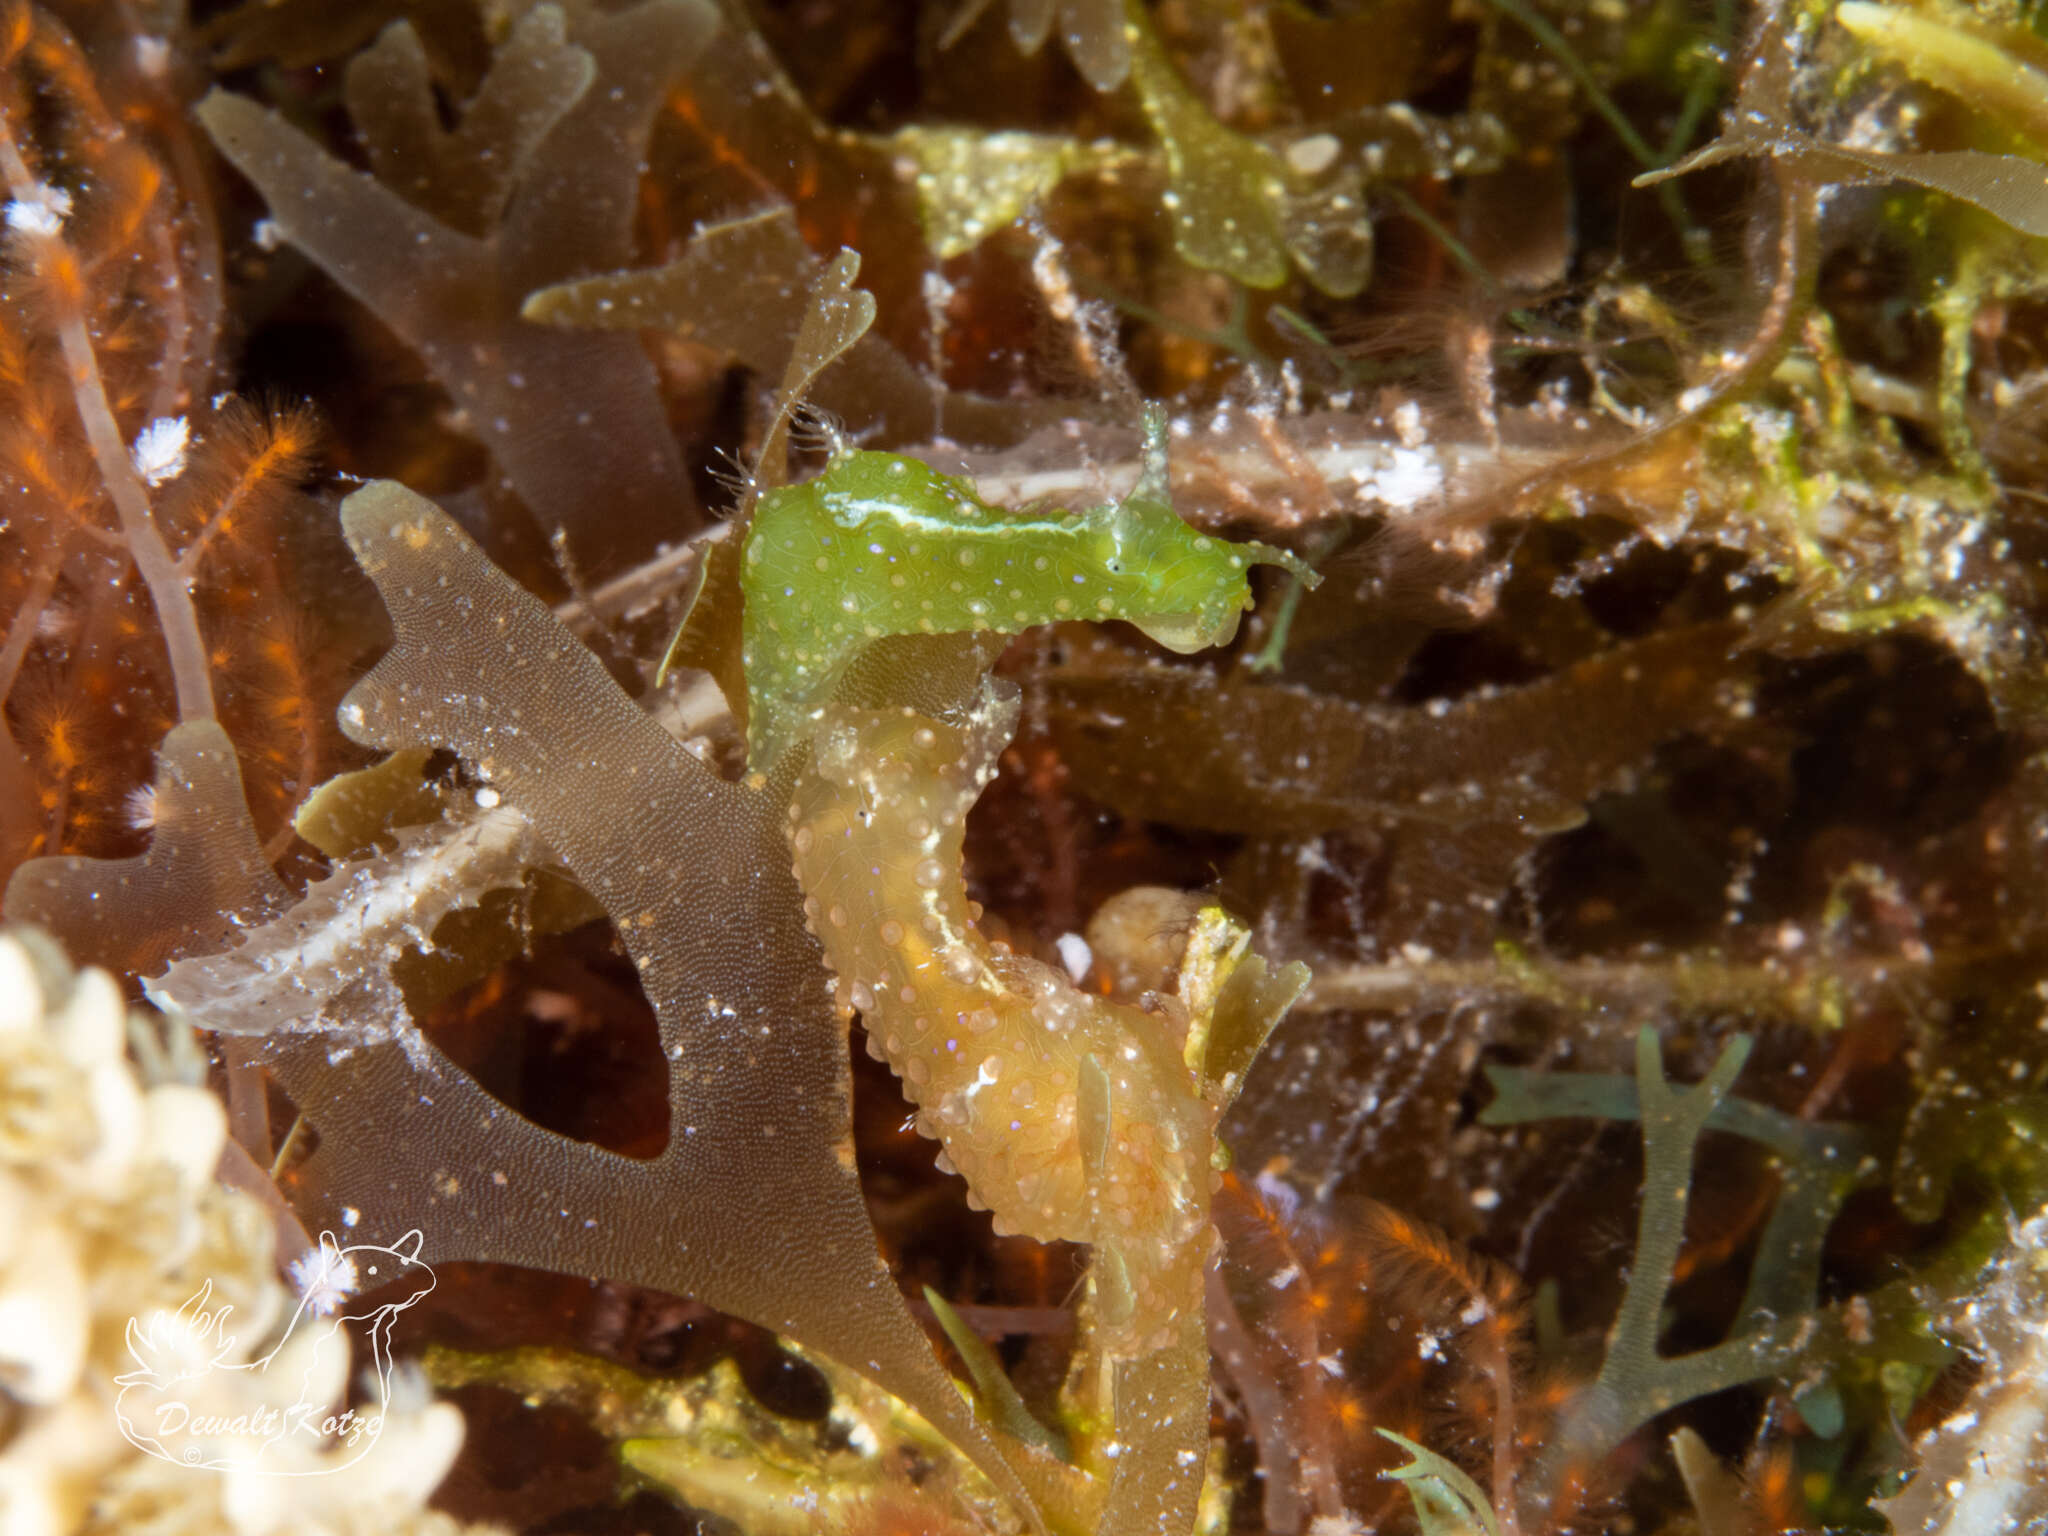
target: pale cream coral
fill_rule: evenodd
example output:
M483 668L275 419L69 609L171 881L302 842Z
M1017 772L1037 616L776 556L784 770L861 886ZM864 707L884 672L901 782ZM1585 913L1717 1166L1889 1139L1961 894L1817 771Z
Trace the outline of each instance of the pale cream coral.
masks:
M269 1370L249 1368L295 1304L277 1274L273 1220L253 1198L212 1182L227 1130L219 1101L198 1086L141 1082L125 1051L129 1017L117 985L101 971L74 972L39 934L0 931L0 1388L12 1402L0 1436L0 1536L61 1536L104 1531L276 1533L455 1533L458 1524L422 1507L453 1461L464 1432L459 1412L418 1390L394 1391L380 1433L367 1449L303 1436L220 1470L197 1469L148 1456L123 1437L115 1410L123 1375L137 1370L128 1331L177 1349L180 1307L210 1283L209 1306L229 1306L232 1323L217 1339L193 1338L193 1401L230 1418L301 1400L341 1405L351 1370L345 1335L316 1358L316 1336L290 1340Z
M1965 1403L1915 1444L1919 1471L1896 1498L1880 1503L1898 1536L2025 1536L2048 1529L2048 1207L2009 1227L2009 1243L1994 1267L1945 1322L1980 1362L1980 1376Z

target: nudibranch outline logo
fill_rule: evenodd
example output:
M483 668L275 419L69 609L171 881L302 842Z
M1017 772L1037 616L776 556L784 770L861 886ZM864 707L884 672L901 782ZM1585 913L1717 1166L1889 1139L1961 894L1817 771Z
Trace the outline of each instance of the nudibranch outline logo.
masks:
M291 1267L301 1298L281 1335L262 1355L236 1364L236 1337L226 1332L232 1305L213 1306L209 1279L176 1311L128 1321L127 1344L137 1369L117 1377L116 1418L123 1437L147 1454L191 1469L258 1472L283 1476L324 1475L354 1465L377 1443L390 1394L392 1329L397 1317L434 1289L436 1276L419 1257L423 1234L414 1229L393 1245L340 1245L332 1232L322 1232L319 1247ZM349 1376L352 1323L366 1339L376 1383L373 1403L360 1412L341 1403ZM357 1290L386 1295L396 1280L404 1283L393 1299L349 1307Z

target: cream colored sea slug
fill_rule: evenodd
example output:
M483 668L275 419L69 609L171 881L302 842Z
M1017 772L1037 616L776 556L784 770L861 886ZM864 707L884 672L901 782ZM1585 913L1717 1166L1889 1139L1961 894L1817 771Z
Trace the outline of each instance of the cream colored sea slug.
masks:
M1095 1244L1121 1268L1135 1318L1169 1316L1175 1302L1165 1289L1188 1247L1206 1233L1213 1114L1168 1019L1080 990L1056 967L993 947L975 928L960 869L965 820L1015 722L1015 702L991 689L970 726L954 726L907 711L829 711L790 809L791 845L809 919L838 978L838 1001L863 1015L870 1048L901 1080L924 1133L936 1139L1002 1231Z

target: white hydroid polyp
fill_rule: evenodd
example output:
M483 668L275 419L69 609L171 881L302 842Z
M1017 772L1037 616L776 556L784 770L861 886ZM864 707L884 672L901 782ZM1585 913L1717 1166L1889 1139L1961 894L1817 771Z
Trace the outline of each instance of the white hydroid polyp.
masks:
M149 423L137 437L131 450L131 458L136 472L153 488L180 475L185 469L190 427L185 416L173 418L159 418Z
M59 234L73 206L73 199L66 190L37 182L26 194L7 203L4 212L5 222L10 229L26 234L53 237Z

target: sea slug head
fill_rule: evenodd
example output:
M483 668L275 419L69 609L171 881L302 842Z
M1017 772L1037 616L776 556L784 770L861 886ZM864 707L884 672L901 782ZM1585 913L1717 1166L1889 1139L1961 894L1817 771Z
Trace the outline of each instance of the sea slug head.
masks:
M1109 570L1136 577L1118 610L1103 616L1125 618L1163 647L1184 654L1227 643L1234 637L1242 614L1252 606L1248 571L1258 564L1280 565L1314 583L1314 577L1302 561L1290 552L1257 542L1234 542L1203 533L1184 522L1166 504L1133 497L1112 508L1107 519L1115 547L1104 560Z
M1143 468L1129 497L1096 513L1103 531L1099 558L1121 587L1118 610L1104 615L1127 619L1160 645L1183 655L1228 642L1234 637L1243 612L1252 606L1248 571L1257 564L1279 565L1313 586L1318 577L1292 552L1257 542L1233 542L1192 527L1175 514L1168 498L1165 412L1154 405L1146 413Z

